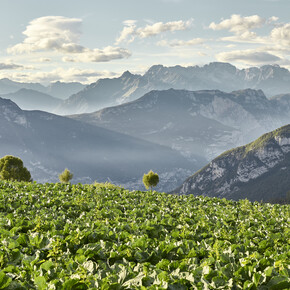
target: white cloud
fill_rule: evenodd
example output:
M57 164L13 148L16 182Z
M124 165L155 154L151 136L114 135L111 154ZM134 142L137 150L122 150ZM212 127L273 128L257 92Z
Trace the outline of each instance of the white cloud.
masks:
M233 42L240 43L250 43L261 44L265 44L269 42L269 38L267 37L263 37L259 36L254 32L248 31L239 35L229 36L220 38L221 41Z
M34 51L41 50L54 50L68 52L81 52L83 48L76 44L79 40L81 33L80 31L81 27L82 20L77 18L68 18L61 16L45 16L47 17L42 17L32 20L26 28L26 29L23 33L26 37L23 42L16 45L8 49L8 52L13 53L21 53Z
M275 42L279 44L279 45L288 46L290 45L290 22L279 27L274 28L271 32L271 39Z
M117 38L116 43L117 44L118 44L124 41L131 42L134 40L134 36L136 28L136 20L127 20L123 22L124 26L125 26L121 32L119 37ZM127 40L127 38L131 38L129 39Z
M81 28L82 20L77 18L69 18L61 16L45 16L32 20L26 28L26 29L23 33L26 37L23 41L7 49L8 53L23 53L39 51L55 51L67 55L63 58L83 62L100 62L129 57L132 54L127 50L122 48L109 46L102 49L89 49L79 44L81 33Z
M278 56L265 51L260 51L254 50L248 49L250 50L239 50L228 52L223 52L216 55L216 59L219 61L224 62L240 62L248 65L252 65L267 64L279 63L283 60Z
M228 30L234 34L233 36L229 36L220 38L220 40L225 41L241 43L249 43L264 44L269 43L269 37L258 36L255 32L251 31L253 29L262 27L263 25L270 24L278 20L278 17L273 16L267 19L261 17L257 15L242 17L241 15L233 14L229 19L225 19L218 23L217 24L213 22L208 27L214 30Z
M200 51L196 53L198 54L198 55L202 57L205 56L207 56L207 54L203 52Z
M72 55L67 57L63 57L63 61L68 62L107 62L116 59L128 58L132 54L127 50L122 48L109 46L102 49L96 49L90 50L88 49L84 50L84 53Z
M41 57L43 58L39 58L38 61L41 62L49 62L52 60L49 58Z
M137 28L136 23L135 21L129 21L122 22L125 26L121 32L119 37L116 40L116 44L118 44L125 41L130 42L132 42L136 37L139 38L146 38L148 37L157 35L161 33L170 31L171 32L184 30L188 29L191 25L193 20L192 19L187 21L182 21L182 20L163 23L164 22L158 22L151 25L146 25L145 27Z
M190 46L202 44L204 43L204 40L200 38L195 38L187 41L179 40L175 40L177 39L170 41L166 40L162 40L157 43L158 46L168 46L172 47L183 46Z
M225 29L239 35L250 30L251 29L260 27L266 23L266 20L257 15L248 16L246 17L241 17L243 16L236 14L232 14L231 18L223 20L219 23L217 24L213 22L210 24L209 28L213 29L214 30L221 30Z

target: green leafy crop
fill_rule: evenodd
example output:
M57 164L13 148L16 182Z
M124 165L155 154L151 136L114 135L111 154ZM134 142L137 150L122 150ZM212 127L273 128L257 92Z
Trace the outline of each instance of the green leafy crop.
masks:
M290 289L289 276L289 205L279 205L254 203L244 200L237 202L215 198L171 195L154 192L128 191L119 187L107 186L60 184L12 183L0 181L0 289Z

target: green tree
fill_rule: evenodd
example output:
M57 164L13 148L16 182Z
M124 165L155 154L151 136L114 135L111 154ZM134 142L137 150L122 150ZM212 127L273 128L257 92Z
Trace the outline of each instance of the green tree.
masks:
M20 158L11 155L7 155L0 159L0 179L4 180L17 181L23 181L30 182L32 181L30 173L26 167L24 167L23 162Z
M71 173L67 168L59 175L59 179L61 183L68 183L73 177L73 173Z
M159 182L159 177L157 173L154 173L151 169L148 173L143 175L143 183L147 190L150 186L151 191L153 189L151 188L157 186L157 185Z

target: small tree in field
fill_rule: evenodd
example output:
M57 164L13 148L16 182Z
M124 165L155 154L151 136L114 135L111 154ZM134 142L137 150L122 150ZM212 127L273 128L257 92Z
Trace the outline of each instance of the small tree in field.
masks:
M7 155L0 159L0 179L4 180L17 181L23 181L30 182L32 181L30 172L28 171L26 167L24 167L23 162L20 158L12 156L13 155Z
M67 168L59 175L59 179L61 183L69 183L69 182L73 177L73 173L71 173Z
M154 173L151 169L148 173L143 175L143 183L147 190L149 187L152 191L152 187L158 186L157 185L159 182L159 177L157 173Z

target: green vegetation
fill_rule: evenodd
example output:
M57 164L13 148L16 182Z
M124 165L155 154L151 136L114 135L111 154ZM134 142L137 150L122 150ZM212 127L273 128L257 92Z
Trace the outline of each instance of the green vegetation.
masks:
M61 183L69 183L69 182L73 177L73 173L71 173L67 168L59 175L59 179Z
M244 158L246 157L249 152L253 150L257 150L266 147L264 146L270 143L273 138L278 136L281 137L290 137L290 125L286 125L286 126L281 127L271 132L265 134L260 137L254 141L246 145L231 149L224 152L217 157L225 157L230 155L233 153L238 156L239 155Z
M143 175L143 183L146 189L150 188L152 191L152 187L158 186L157 185L159 182L159 177L157 173L154 173L151 169L148 173Z
M124 188L118 185L113 184L108 182L102 183L100 183L96 181L94 183L94 187L99 190L103 190L120 189L118 190L124 189Z
M189 289L289 289L289 206L254 203L244 200L237 202L216 198L170 195L163 193L134 191L130 192L119 187L107 186L60 184L12 183L0 181L0 289Z
M270 140L277 136L281 137L286 136L284 137L289 137L290 135L290 125L287 125L270 132L263 135L259 138L246 146L245 151L246 153L251 150L256 149L262 148L266 145L264 144L268 144Z
M28 171L26 167L24 167L23 162L20 158L12 156L13 155L7 155L0 159L0 180L21 181L25 181L30 182L31 180L31 175L29 171Z

